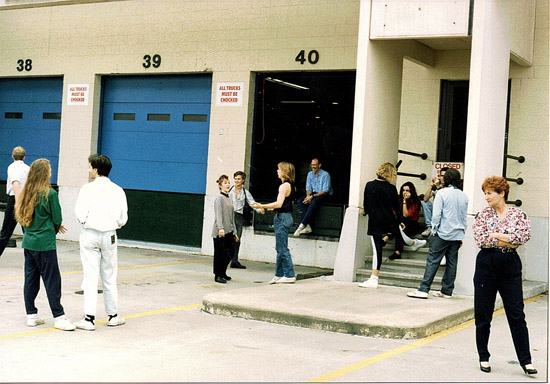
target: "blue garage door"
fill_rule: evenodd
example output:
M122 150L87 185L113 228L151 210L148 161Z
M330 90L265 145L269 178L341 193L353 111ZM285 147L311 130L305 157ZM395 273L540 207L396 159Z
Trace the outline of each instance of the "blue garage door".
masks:
M121 238L155 242L200 246L202 229L202 215L204 196L206 189L206 179L212 79L210 75L182 75L178 76L117 76L104 78L103 87L102 122L99 151L111 158L114 167L109 177L126 190L129 202L130 218L128 225L119 234ZM178 226L178 233L174 233L174 226ZM173 215L171 221L166 215ZM193 233L190 239L189 230Z
M11 154L14 147L21 146L25 148L26 152L25 162L30 165L33 161L39 158L46 158L50 161L52 169L51 183L56 184L58 171L60 130L63 84L63 78L28 78L26 79L0 79L0 180L5 181L7 176L6 169L12 161Z

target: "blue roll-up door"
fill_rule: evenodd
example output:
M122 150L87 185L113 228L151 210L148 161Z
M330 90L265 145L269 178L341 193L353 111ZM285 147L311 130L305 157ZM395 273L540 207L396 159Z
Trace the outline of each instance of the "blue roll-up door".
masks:
M178 192L204 194L206 186L210 104L211 100L211 75L190 75L184 76L133 77L109 77L105 79L104 86L103 119L100 148L101 152L110 157L113 162L112 178L117 180L124 188L153 191Z
M58 171L60 130L63 87L63 78L20 78L16 79L0 79L0 180L6 181L6 169L12 162L11 154L14 147L21 146L25 148L26 152L25 162L30 165L33 161L39 158L46 158L50 161L52 169L51 183L57 184Z
M99 152L111 158L113 165L110 178L127 191L130 212L128 225L118 234L122 238L145 241L195 246L200 246L202 233L202 214L206 182L212 80L211 75L175 75L171 76L114 76L104 78L103 85L102 120L99 148Z

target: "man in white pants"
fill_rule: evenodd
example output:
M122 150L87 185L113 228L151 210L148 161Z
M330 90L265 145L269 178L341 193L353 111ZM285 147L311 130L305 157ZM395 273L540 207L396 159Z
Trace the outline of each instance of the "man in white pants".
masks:
M125 324L125 320L117 315L118 296L117 291L117 241L116 230L126 224L128 218L126 196L122 188L110 181L108 176L112 167L110 159L105 155L94 154L88 157L90 174L93 181L82 187L77 198L75 211L77 220L82 224L80 239L80 252L83 269L83 278L82 287L84 291L84 318L75 324L77 328L91 331L95 329L95 319L96 313L98 276L101 275L104 297L105 312L109 317L107 326L117 326Z

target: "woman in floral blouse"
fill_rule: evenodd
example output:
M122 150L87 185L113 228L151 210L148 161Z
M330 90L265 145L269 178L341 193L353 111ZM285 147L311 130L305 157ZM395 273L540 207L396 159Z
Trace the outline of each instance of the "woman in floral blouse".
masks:
M476 215L473 228L476 244L481 249L477 256L474 280L474 302L476 333L476 341L481 370L486 373L490 372L488 342L491 322L495 305L496 293L499 292L502 298L514 345L519 362L526 374L533 375L538 372L531 363L528 332L525 320L522 287L522 264L516 251L517 247L527 242L530 238L531 223L528 217L520 208L506 206L506 201L510 187L505 178L495 176L486 178L482 186L488 206Z

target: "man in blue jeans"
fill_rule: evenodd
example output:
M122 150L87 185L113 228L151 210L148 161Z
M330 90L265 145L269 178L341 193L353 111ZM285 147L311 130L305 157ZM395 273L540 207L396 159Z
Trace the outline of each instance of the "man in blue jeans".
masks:
M313 158L311 161L310 166L312 170L308 173L306 183L306 195L301 197L297 200L298 210L301 219L298 227L294 234L295 237L313 232L309 223L315 213L318 209L333 193L330 175L329 173L321 169L322 165L318 158Z
M438 297L451 298L453 292L456 275L458 256L458 251L462 243L467 225L467 214L468 196L458 188L460 184L460 172L452 168L447 170L444 176L445 187L440 190L435 197L431 222L432 226L429 249L426 264L426 268L423 279L418 290L406 293L409 297L426 299L442 258L445 256L447 260L447 266L442 281L441 291L434 292L433 296Z

